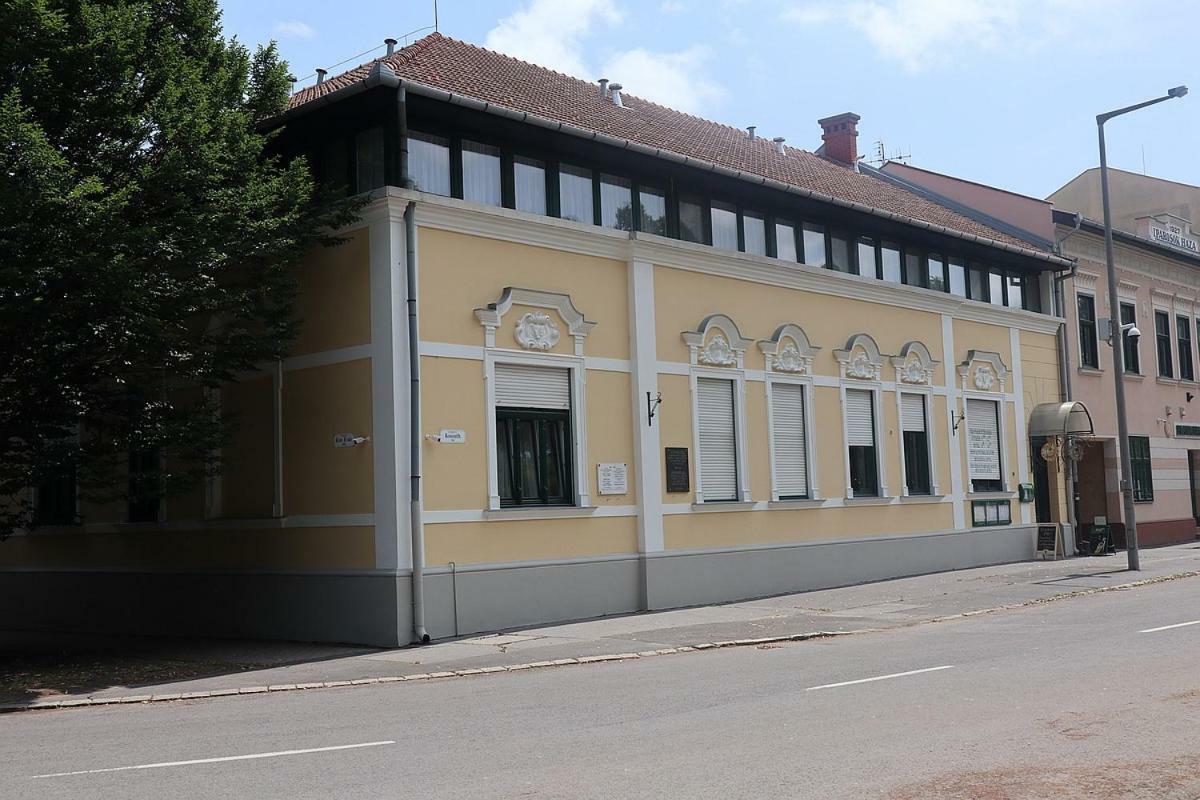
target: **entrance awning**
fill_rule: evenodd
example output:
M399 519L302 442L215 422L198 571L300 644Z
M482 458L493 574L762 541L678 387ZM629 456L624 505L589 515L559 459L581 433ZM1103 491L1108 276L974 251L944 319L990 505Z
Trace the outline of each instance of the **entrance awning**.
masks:
M1076 401L1060 403L1044 403L1035 407L1030 417L1029 432L1030 437L1045 436L1057 436L1070 434L1089 435L1094 433L1092 418L1083 403Z

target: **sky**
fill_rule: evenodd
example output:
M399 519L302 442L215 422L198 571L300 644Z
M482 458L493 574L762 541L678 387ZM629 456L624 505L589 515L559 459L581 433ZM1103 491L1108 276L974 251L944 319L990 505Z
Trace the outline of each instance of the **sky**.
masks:
M812 150L821 145L817 119L851 110L861 116L858 152L876 156L880 141L888 158L902 154L910 164L1042 198L1098 162L1095 115L1162 95L1172 86L1191 85L1194 93L1109 122L1106 127L1110 166L1200 185L1200 59L1196 55L1200 1L1163 4L1116 0L438 0L439 32L589 80L605 77L623 84L626 92L729 125L756 125L760 135ZM352 0L221 0L226 34L250 45L275 40L303 85L311 84L314 67L329 67L331 76L380 54L386 36L412 41L433 29L434 0Z

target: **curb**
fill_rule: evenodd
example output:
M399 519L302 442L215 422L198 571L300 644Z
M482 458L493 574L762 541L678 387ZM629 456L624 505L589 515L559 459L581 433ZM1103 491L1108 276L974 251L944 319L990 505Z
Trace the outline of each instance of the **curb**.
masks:
M349 680L265 685L197 691L105 697L65 697L61 699L7 704L0 704L0 714L45 710L114 705L157 703L241 695L249 695L395 683L422 682L452 678L557 667L634 660L692 652L802 641L881 632L972 617L1044 604L1072 598L1125 590L1187 578L1200 577L1200 570L1151 578L1112 586L1078 590L1027 601L922 620L891 628L871 628L852 631L821 631L797 634L728 640L644 651L548 660L519 664Z

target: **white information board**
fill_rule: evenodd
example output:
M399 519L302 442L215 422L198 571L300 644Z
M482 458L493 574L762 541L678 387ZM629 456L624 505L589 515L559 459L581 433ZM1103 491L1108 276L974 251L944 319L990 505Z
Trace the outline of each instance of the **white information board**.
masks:
M599 495L622 495L628 493L627 478L627 463L601 463L597 465L598 473L598 479Z

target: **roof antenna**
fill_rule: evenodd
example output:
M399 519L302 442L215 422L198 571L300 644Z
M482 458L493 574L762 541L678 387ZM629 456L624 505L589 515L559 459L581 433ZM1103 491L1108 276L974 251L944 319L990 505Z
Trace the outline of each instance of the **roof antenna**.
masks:
M864 157L861 159L872 166L880 167L890 161L896 161L902 163L907 163L907 160L911 158L911 153L905 153L898 151L890 155L887 154L884 142L881 139L875 142L875 157L868 159Z
M435 33L440 32L439 29L438 4L437 0L433 0L434 20L434 25Z

